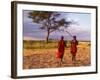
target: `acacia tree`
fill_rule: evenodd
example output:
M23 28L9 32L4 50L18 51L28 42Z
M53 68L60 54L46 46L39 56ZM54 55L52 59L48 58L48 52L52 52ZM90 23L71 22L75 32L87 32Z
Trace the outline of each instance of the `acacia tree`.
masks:
M46 42L48 42L49 37L50 33L54 32L55 30L59 30L59 28L63 26L63 27L67 27L71 24L73 23L70 21L66 21L66 19L62 18L61 17L61 13L59 12L55 12L41 11L31 11L33 12L29 12L29 16L27 17L31 18L34 23L37 23L43 25L39 27L41 28L39 29L42 29L47 31Z

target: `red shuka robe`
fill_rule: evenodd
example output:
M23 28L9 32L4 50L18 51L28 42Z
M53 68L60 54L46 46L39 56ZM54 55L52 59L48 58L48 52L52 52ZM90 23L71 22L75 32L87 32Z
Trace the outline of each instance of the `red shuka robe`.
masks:
M72 55L76 56L77 49L78 41L76 40L72 40L71 43L71 51Z
M64 40L60 40L58 44L58 51L56 55L57 58L62 58L64 53L65 47L66 46Z

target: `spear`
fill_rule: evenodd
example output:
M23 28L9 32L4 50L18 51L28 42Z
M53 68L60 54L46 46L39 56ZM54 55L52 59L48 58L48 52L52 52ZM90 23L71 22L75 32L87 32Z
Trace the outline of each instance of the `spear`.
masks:
M69 33L68 34L72 37L73 37L71 33L66 30L67 31L64 31L64 29L59 30L62 31Z
M73 37L72 34L67 31L64 32L66 32L72 37Z

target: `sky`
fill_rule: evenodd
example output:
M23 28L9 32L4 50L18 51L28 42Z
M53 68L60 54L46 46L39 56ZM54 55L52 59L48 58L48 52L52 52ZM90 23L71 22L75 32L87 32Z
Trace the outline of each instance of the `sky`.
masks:
M69 21L73 21L77 23L75 24L73 24L69 27L67 29L63 28L65 30L61 32L57 31L54 31L54 32L50 34L49 38L52 39L56 40L61 39L59 38L63 35L65 40L71 40L72 38L69 34L65 32L66 30L72 35L76 35L78 40L89 41L90 41L91 37L91 14L87 13L80 13L64 12L58 12L61 14L61 18L64 18ZM31 11L27 10L24 10L23 13L23 34L24 40L45 40L46 34L46 30L41 30L40 28L40 24L39 24L32 22L32 20L33 19L29 18L28 17L29 14L27 14Z

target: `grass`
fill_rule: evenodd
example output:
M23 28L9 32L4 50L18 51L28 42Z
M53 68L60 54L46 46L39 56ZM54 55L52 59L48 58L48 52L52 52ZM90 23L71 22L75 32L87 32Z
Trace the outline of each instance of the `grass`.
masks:
M55 56L57 51L57 49L58 41L55 41L51 40L47 43L44 41L24 41L24 43L23 48L24 46L23 53L23 57L24 55L23 59L24 63L23 61L23 69L27 69L42 68L49 68L64 67L83 66L87 66L91 65L91 53L90 51L91 47L91 43L88 41L79 41L77 54L76 57L76 64L74 65L71 59L72 59L72 56L70 50L70 41L68 41L66 42L67 46L65 50L64 56L63 58L63 62L61 66L59 66L59 64Z
M47 43L44 41L43 40L39 41L25 41L24 39L24 46L23 44L24 49L52 49L57 48L58 44L58 41L51 40ZM79 41L79 45L85 45L90 46L90 42L88 41ZM70 41L65 41L68 49L69 46L70 48ZM88 44L85 44L86 43Z
M58 46L57 41L50 41L47 43L44 41L24 41L24 48L26 49L30 49L28 48L33 49L48 49L57 48L57 44Z

